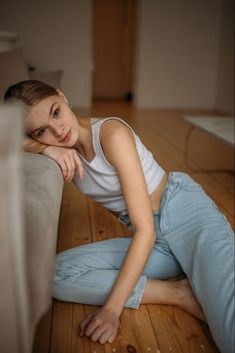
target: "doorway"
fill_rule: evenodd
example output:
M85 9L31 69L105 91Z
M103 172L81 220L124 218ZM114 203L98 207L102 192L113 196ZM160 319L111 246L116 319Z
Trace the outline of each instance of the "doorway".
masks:
M136 32L137 0L93 0L92 4L93 6L92 12L93 20L93 64L92 87L92 96L93 100L106 99L120 99L130 101L133 99L133 85L135 69Z

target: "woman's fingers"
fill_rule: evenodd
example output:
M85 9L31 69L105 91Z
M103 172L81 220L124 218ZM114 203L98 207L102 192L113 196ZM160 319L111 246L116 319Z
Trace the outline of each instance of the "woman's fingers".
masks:
M101 344L105 344L106 342L111 343L114 341L117 335L117 330L115 333L111 328L109 329L108 329L100 336L99 341Z
M79 157L77 151L73 148L68 148L53 146L48 146L45 150L44 154L53 159L58 163L61 168L65 181L71 181L73 177L75 172L77 171L80 178L82 181L83 177L84 171L82 162Z
M107 333L107 329L104 325L100 325L102 326L99 326L94 330L90 336L91 340L94 342L98 341L103 336L106 331ZM109 332L108 336L109 338L110 334Z
M107 325L102 325L102 326L97 328L92 334L90 337L93 342L95 342L99 341L99 343L104 344L107 342L112 343L116 337L117 333L113 332L113 328L111 327L107 327Z
M85 330L85 335L89 337L90 337L97 328L102 325L102 321L99 319L93 317L88 324Z
M82 181L84 172L83 165L75 150L72 149L71 148L65 158L65 162L67 163L68 167L68 172L67 181L70 182L73 178L76 171L77 171L80 178Z
M109 337L108 340L109 343L113 343L117 335L117 332L112 333Z
M102 344L109 342L109 343L113 342L116 337L117 333L117 331L111 324L106 322L106 323L96 319L94 320L91 319L85 330L85 335L89 337L94 342L98 341Z
M82 322L80 325L80 333L81 337L83 335L87 325L91 319L93 315L93 313L89 314L91 315L87 315L89 316L83 321Z
M76 152L72 150L69 150L67 154L64 157L64 161L67 167L67 170L66 181L69 182L73 179L75 173L77 168L76 157Z
M61 160L56 163L58 163L60 167L65 181L66 181L67 176L68 172L68 168L66 163L65 163L64 159L61 159Z
M82 162L78 156L76 152L75 151L75 155L74 159L76 164L76 169L78 173L81 180L83 179L84 173L84 168Z
M102 307L92 314L87 317L80 325L80 336L85 335L95 342L98 341L103 344L107 342L112 343L115 339L117 335L118 329L119 320L119 316L113 311Z
M76 171L75 153L75 151L74 150L70 150L68 153L68 157L70 164L70 176L69 181L71 181Z
M65 179L68 183L70 181L72 176L73 176L73 166L71 162L69 157L67 156L65 156L64 159L65 165L66 163L67 170L67 174Z

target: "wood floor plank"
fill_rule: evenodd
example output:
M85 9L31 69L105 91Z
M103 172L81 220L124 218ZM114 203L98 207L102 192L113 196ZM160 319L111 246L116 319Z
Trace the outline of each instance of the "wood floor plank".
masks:
M52 304L50 308L41 319L37 325L36 329L34 342L33 345L32 353L49 353L50 341L51 324L52 320Z
M213 353L218 352L215 344L208 340L207 336L199 321L177 307L165 305L147 305L149 313L157 339L159 343L160 351L162 353L178 352L183 353L204 353L202 352Z
M58 239L57 250L60 251L79 245L92 242L91 235L90 222L88 208L88 204L87 197L78 191L78 190L72 182L68 183L65 183L63 192L59 223L58 232Z
M124 237L124 233L120 223L116 217L112 215L106 210L104 209L98 204L89 199L88 201L90 213L90 218L92 233L92 237L93 241L105 240L107 239L119 237Z
M78 331L78 325L86 316L85 309L84 305L82 305L75 303L70 303L55 301L54 305L53 314L53 321L51 338L51 342L50 353L88 353L92 352L90 343L86 340L79 336ZM103 350L98 351L103 353Z
M145 353L152 352L156 352L159 348L152 325L151 321L149 317L147 309L145 305L141 305L138 310L132 309L125 309L121 315L120 324L120 330L117 342L120 348L116 352L131 352L129 353L141 352Z

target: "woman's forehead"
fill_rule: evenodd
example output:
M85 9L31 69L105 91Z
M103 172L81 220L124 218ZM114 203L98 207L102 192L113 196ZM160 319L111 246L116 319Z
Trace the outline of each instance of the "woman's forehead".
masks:
M49 96L51 97L47 97L41 100L37 103L30 107L29 112L44 112L48 110L48 114L49 112L48 108L49 106L49 109L52 104L60 101L59 96Z
M42 100L30 107L29 107L28 111L26 115L26 125L30 125L31 130L32 129L37 128L38 124L42 122L42 124L47 122L51 112L51 110L56 103L60 102L59 96L51 96Z
M39 115L45 116L46 113L48 117L50 112L51 106L55 103L60 102L59 96L51 96L46 98L45 98L37 103L30 107L29 106L28 115L30 117L40 114Z

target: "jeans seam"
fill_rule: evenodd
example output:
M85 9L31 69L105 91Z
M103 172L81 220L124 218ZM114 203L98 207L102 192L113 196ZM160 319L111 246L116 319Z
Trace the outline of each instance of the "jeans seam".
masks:
M137 309L139 308L144 291L146 285L147 277L143 275L142 275L140 279L139 288L139 293L137 294L136 295L134 299L133 300L132 308Z
M87 255L97 253L101 254L100 253L100 251L98 250L89 250L91 251L83 252L85 251L73 253L79 256L80 255ZM108 250L102 250L102 253L122 253L126 251L127 250L110 250L106 249ZM66 260L62 260L61 262L67 262ZM62 253L58 253L58 255L60 254ZM59 258L58 261L59 262L60 262Z
M160 226L162 233L166 233L167 231L167 230L164 225L163 221L164 219L164 215L167 207L172 196L172 195L175 191L179 185L179 184L178 180L170 191L168 195L166 195L166 199L164 203L163 207L160 214L161 214L160 225ZM167 189L169 189L168 187Z
M221 217L222 222L223 222L228 229L230 229L230 225L227 218L220 210L216 204L212 199L211 201L212 205Z
M74 277L70 275L69 278L69 280L67 280L68 277L65 278L58 281L59 282L68 282L70 286L71 285L74 285L72 286L77 287L77 285L90 287L95 288L93 287L100 288L108 288L106 289L110 288L110 290L113 286L104 285L96 284L92 283L94 282L84 282L80 280L80 278L79 277L78 281L76 281L71 277Z

